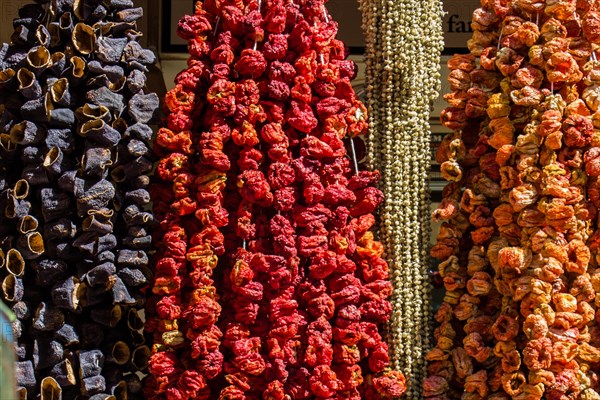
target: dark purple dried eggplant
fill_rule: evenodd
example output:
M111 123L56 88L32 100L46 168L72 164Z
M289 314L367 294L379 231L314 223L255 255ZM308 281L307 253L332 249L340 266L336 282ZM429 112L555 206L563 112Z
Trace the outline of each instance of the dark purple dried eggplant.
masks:
M147 249L151 248L153 216L146 210L150 200L148 187L153 166L150 142L154 133L148 125L156 115L159 97L145 91L147 66L155 62L155 55L139 45L136 21L143 13L131 0L36 0L36 4L25 5L13 23L12 44L0 46L0 249L2 294L16 312L19 320L12 325L18 340L21 395L30 398L53 399L59 398L124 399L132 390L123 378L130 372L145 368L146 349L143 345L142 323L137 310L146 303L141 290L149 280ZM84 360L104 348L107 363L93 368Z

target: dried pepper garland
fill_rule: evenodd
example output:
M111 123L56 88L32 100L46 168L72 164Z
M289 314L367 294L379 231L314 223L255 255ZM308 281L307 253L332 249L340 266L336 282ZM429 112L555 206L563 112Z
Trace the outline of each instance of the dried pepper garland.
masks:
M594 3L567 1L539 2L517 1L504 4L483 2L473 17L474 36L469 42L470 55L457 55L449 60L451 92L444 97L450 105L441 116L444 124L455 131L447 136L437 155L446 178L452 182L444 190L444 199L433 217L444 221L431 255L441 260L440 271L446 290L445 300L437 314L436 347L428 354L429 366L423 394L430 399L454 398L465 392L471 398L504 399L583 399L599 397L598 365L600 358L598 303L597 229L598 208L596 158L598 142L596 89L600 64L595 60L599 10Z
M182 18L177 32L188 41L191 56L188 69L178 75L176 88L167 95L166 104L169 114L155 144L161 158L153 194L156 217L161 220L152 299L148 302L148 329L153 332L154 344L146 391L147 398L237 398L396 398L406 390L403 375L389 370L388 349L380 334L391 310L387 264L381 258L383 250L370 231L375 221L371 214L383 198L375 187L379 174L353 171L343 140L366 132L366 111L349 84L357 73L341 42L335 39L338 25L330 19L323 2L254 1L197 2L195 15Z
M2 286L4 298L12 307L18 319L13 328L16 340L18 386L22 396L47 398L51 397L103 399L110 396L136 398L141 395L141 383L135 372L145 370L150 354L140 331L143 325L138 311L144 304L141 289L148 281L147 252L152 242L147 228L153 216L143 210L151 200L147 188L152 165L148 144L153 132L147 125L158 105L157 94L144 94L146 65L154 63L154 55L140 46L135 22L143 13L129 1L42 1L24 6L15 20L11 42L0 49L1 156L2 178L0 203L2 234L0 263L4 266Z
M211 80L217 85L221 82L218 67L195 51L193 39L212 32L211 23L200 13L193 17L186 17L180 22L178 32L182 37L190 40L191 59L189 68L178 75L175 88L168 93L164 104L169 113L164 127L159 130L155 144L155 152L161 156L156 173L158 180L153 188L154 212L161 225L160 234L160 250L155 258L153 295L147 306L148 314L147 330L154 334L154 347L149 369L150 378L146 385L147 398L152 398L163 393L169 398L211 398L206 382L220 375L222 368L223 356L220 351L222 332L215 324L219 316L220 306L212 278L212 272L224 250L224 239L219 229L228 224L228 215L222 204L226 173L230 169L231 161L223 152L224 145L230 138L231 132L225 118L227 108L217 102L220 97L218 86L211 88ZM205 92L209 110L202 110L198 100L200 94Z
M391 298L393 307L389 330L389 340L393 367L405 373L409 382L408 398L418 398L425 373L425 355L430 348L431 324L428 244L430 240L429 216L428 173L430 168L429 149L430 132L429 121L431 105L439 93L439 56L443 48L442 27L442 5L440 0L423 1L399 0L393 1L360 1L366 45L366 84L370 121L370 134L367 141L368 164L383 171L380 187L385 197L378 219L378 232L385 247L392 275L393 290Z

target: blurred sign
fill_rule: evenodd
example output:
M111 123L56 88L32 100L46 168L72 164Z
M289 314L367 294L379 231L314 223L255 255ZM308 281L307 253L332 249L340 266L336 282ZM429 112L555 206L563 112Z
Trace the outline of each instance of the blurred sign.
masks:
M480 0L443 0L445 13L443 24L445 47L444 53L449 54L456 52L467 52L467 42L471 37L473 32L471 28L471 22L473 11L480 6Z
M467 45L467 41L471 38L472 32L470 24L473 12L476 8L480 7L480 0L443 0L443 6L445 13L443 21L443 25L445 45L444 54L450 54L457 52L466 52ZM339 24L339 38L345 42L351 49L354 54L364 52L364 40L361 27L362 23L361 13L358 8L358 0L329 0L326 4L329 11L333 17Z
M11 323L15 318L10 309L0 299L0 400L11 400L15 399L15 365L14 342L13 333Z

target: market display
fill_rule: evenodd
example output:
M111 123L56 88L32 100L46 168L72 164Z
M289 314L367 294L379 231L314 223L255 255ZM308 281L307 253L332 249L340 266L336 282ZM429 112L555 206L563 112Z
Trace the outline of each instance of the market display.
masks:
M16 375L20 398L65 399L84 398L94 399L141 398L142 385L136 372L144 370L151 354L141 332L143 324L139 311L144 305L143 287L149 278L147 252L151 247L150 224L153 216L145 210L151 199L146 187L154 164L148 148L153 133L148 124L158 106L158 95L145 92L147 65L155 63L154 53L141 47L135 21L143 14L130 0L80 1L58 0L24 5L15 21L11 43L0 46L0 267L3 298L18 318L12 325L17 356Z
M432 103L439 95L440 52L443 48L442 27L442 3L437 0L410 0L382 1L360 0L360 5L363 17L363 29L365 36L366 85L370 118L370 134L367 141L367 155L370 166L381 170L382 176L380 187L384 195L384 201L378 216L378 233L386 250L392 276L393 290L391 298L392 306L389 334L390 352L393 368L405 372L408 382L407 399L419 398L425 373L425 356L431 347L431 289L427 249L430 241L430 209L428 179L430 164L430 134L429 120Z
M443 304L436 313L435 348L427 354L428 374L422 393L429 399L600 399L600 313L597 293L600 289L600 270L598 266L598 171L599 138L598 89L600 66L596 55L600 12L593 1L546 1L483 2L473 15L473 38L468 42L470 54L453 56L449 62L451 91L445 97L450 106L442 113L442 123L452 130L437 153L445 178L450 181L444 190L444 200L432 216L443 223L431 255L440 260L439 272L446 290Z
M600 205L600 5L588 0L483 0L473 15L469 53L451 56L442 125L451 130L434 155L448 184L432 219L442 224L435 244L429 249L430 111L439 91L439 62L443 44L440 0L359 0L365 37L366 107L351 85L358 74L323 0L202 0L179 22L176 33L188 43L189 59L162 103L164 117L156 133L149 125L158 114L159 96L146 90L146 73L156 57L140 45L136 22L143 14L131 0L37 0L19 10L10 44L0 45L0 294L17 318L11 324L16 353L15 374L19 398L114 400L261 399L600 400L600 237L598 209ZM442 305L432 304L432 283L444 288ZM436 273L430 272L430 256L440 262Z
M197 2L194 15L182 17L177 33L189 42L188 68L180 73L165 100L167 116L154 144L159 158L153 189L154 212L160 223L151 296L147 304L147 329L154 343L145 390L147 399L310 399L314 398L389 399L400 397L406 390L404 375L390 369L387 345L381 335L392 310L388 298L392 290L382 245L373 238L374 211L382 200L382 193L374 186L379 179L378 172L359 171L346 149L349 141L367 131L366 110L350 85L356 74L355 63L348 61L344 44L336 39L337 23L331 20L322 0L309 2L276 0L220 1Z

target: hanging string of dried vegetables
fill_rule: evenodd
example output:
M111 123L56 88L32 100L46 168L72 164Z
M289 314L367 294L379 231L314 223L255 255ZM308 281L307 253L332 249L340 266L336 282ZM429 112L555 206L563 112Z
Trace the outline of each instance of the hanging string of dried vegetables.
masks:
M446 137L436 156L449 183L444 190L444 199L433 217L444 221L431 255L441 260L440 271L446 291L444 302L437 314L436 347L427 355L429 375L424 384L424 397L452 399L466 391L467 398L510 399L597 398L600 387L597 373L600 354L597 295L600 279L597 264L597 175L595 162L598 143L597 71L596 50L599 11L594 3L569 1L516 1L504 3L483 2L473 15L474 36L469 42L470 55L456 55L449 60L451 93L444 96L450 105L441 116L443 124L454 131Z
M354 169L343 140L366 132L366 111L351 86L357 67L348 60L344 44L336 39L337 25L328 14L323 1L250 0L217 2L209 0L197 3L195 15L182 18L177 32L188 41L191 55L188 69L177 76L177 86L167 96L168 117L156 140L159 163L153 195L156 215L161 222L152 299L148 302L148 328L153 334L154 344L145 396L158 399L216 398L225 399L264 398L307 398L392 399L406 391L403 374L389 369L388 347L380 334L390 314L388 268L381 256L384 250L369 231L375 222L372 213L383 198L374 186L380 174ZM211 278L214 268L223 279Z
M429 241L429 200L427 183L430 164L429 153L429 115L432 103L439 94L439 56L443 47L441 20L441 1L359 1L363 17L363 28L366 44L366 85L370 119L370 134L367 141L367 152L369 165L382 170L382 179L380 186L385 196L384 204L379 214L378 232L386 249L394 290L392 296L393 311L389 328L392 362L395 369L406 372L409 383L408 397L418 397L425 372L424 357L429 348L431 311L428 255L426 251Z
M147 190L152 163L148 144L153 133L148 125L158 105L158 95L145 92L147 66L155 62L154 53L141 47L136 24L143 11L128 0L66 1L39 1L20 8L11 42L0 47L0 163L3 167L0 182L0 261L3 296L18 317L13 327L17 357L16 370L20 396L41 399L86 397L90 399L139 398L142 385L136 372L145 370L150 352L140 331L143 325L139 312L144 303L142 292L149 275L146 267L151 240L148 229L153 217L144 210L151 198Z
M188 63L189 67L176 77L176 87L167 93L164 104L167 114L164 125L157 134L154 150L161 157L156 170L156 181L152 188L155 214L161 225L156 242L159 248L154 260L153 295L146 306L147 316L146 330L154 335L154 344L145 391L147 399L163 394L168 398L211 398L207 381L215 378L222 370L223 355L220 351L220 342L223 334L216 324L221 309L212 276L224 247L224 237L218 229L228 224L228 214L222 203L224 184L231 162L222 150L232 133L224 118L230 108L227 104L227 92L218 65L203 57L208 48L198 37L212 34L213 28L201 7L196 7L196 15L182 18L178 26L178 34L189 41L191 57ZM200 102L199 93L206 93L206 105Z

